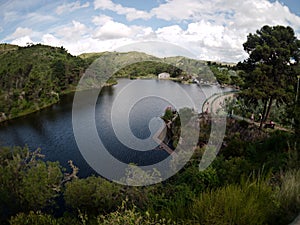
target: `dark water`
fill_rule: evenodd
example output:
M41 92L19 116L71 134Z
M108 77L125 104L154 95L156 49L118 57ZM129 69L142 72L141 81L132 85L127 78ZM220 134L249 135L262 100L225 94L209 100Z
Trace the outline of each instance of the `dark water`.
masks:
M71 159L80 169L79 176L84 177L94 173L93 169L85 162L76 144L73 132L72 123L72 110L73 94L62 97L59 103L41 111L24 117L9 121L0 125L0 145L5 146L22 146L27 145L31 149L41 148L46 160L55 161L59 161L64 167L68 167L67 161ZM133 81L125 79L120 79L118 85L103 88L99 96L96 106L96 112L95 116L98 133L105 146L115 158L127 163L132 162L141 165L148 165L159 161L167 157L167 152L154 150L143 152L133 150L123 145L115 135L114 131L111 124L111 112L113 101L123 93L127 94L121 96L123 101L129 101L133 96L138 95L146 89L153 89L158 96L162 91L171 93L175 96L180 94L177 90L179 87L187 92L195 104L196 110L200 111L202 104L206 98L213 94L225 90L214 86L200 87L196 85L183 85L171 81L157 80L141 80L135 81L138 87L126 92L120 92ZM134 106L129 113L129 122L132 133L137 137L143 139L149 137L150 133L148 124L153 117L160 117L163 113L166 107L172 104L166 100L151 96L153 97L144 98L136 104ZM81 113L85 113L89 108L94 107L83 102L83 109ZM124 120L125 117L121 111L119 120Z

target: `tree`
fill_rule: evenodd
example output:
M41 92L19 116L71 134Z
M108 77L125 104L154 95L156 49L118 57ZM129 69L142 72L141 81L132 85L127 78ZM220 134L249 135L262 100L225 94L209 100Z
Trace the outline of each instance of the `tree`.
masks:
M268 26L264 26L254 34L249 33L246 43L243 44L244 49L249 55L248 59L238 65L241 69L245 70L244 77L244 83L242 94L248 100L257 104L259 100L263 100L264 108L262 113L263 117L261 121L260 128L262 127L262 123L268 119L271 109L273 103L280 104L284 103L289 104L294 104L293 100L295 96L296 88L296 73L294 69L299 62L300 50L299 52L300 42L296 37L292 27L276 26L272 27Z

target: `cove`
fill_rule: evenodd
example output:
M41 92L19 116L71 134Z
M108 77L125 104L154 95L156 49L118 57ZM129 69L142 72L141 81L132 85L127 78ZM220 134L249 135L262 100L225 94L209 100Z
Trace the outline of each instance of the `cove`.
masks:
M46 160L51 161L59 161L63 167L68 168L68 160L72 160L79 169L79 177L86 177L92 174L96 174L94 170L85 162L77 146L72 127L72 112L73 94L69 94L62 97L60 102L50 107L23 117L8 121L0 125L0 146L27 146L32 150L37 148L41 148ZM163 90L171 93L176 96L178 86L187 92L195 104L196 109L199 113L205 99L216 93L231 90L213 86L199 86L195 84L180 84L173 81L165 80L139 80L119 79L117 85L106 87L102 89L99 95L96 106L89 105L88 102L82 102L82 110L79 112L84 115L91 107L95 107L95 120L98 133L105 146L114 157L126 163L134 163L140 165L148 165L160 161L169 155L165 151L155 149L143 152L133 150L123 145L116 136L111 121L111 110L114 102L124 88L132 82L138 82L138 88L126 92L126 96L121 96L124 100L132 98L132 95L137 95L146 88L152 88L158 97ZM149 123L152 118L162 116L166 107L170 106L170 102L156 97L149 97L143 99L134 106L129 113L129 118L124 118L123 111L117 119L121 120L128 119L132 133L138 138L143 139L149 137L150 133L149 127Z

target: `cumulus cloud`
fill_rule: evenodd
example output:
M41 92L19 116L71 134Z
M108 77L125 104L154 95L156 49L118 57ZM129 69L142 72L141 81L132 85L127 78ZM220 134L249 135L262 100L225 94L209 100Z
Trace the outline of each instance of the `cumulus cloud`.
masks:
M54 36L55 35L49 34L44 34L42 38L42 42L47 45L54 46L58 47L63 45L62 41Z
M6 39L16 39L22 37L31 35L33 32L33 30L29 28L18 27L14 32L14 33L7 37Z
M176 44L185 48L192 52L200 59L236 62L242 60L247 56L243 49L242 45L246 40L247 35L256 31L264 25L281 25L293 27L300 38L300 17L290 12L289 8L277 1L272 3L267 0L246 0L242 1L230 0L175 0L159 1L159 6L145 11L123 6L122 3L117 4L114 0L93 0L94 9L82 1L78 0L71 3L66 3L57 7L56 3L54 7L55 13L50 15L37 11L29 13L21 17L16 16L21 15L19 11L15 11L11 8L2 16L4 20L4 32L7 36L6 40L12 40L16 43L25 44L34 40L41 41L46 44L57 46L63 46L73 54L79 54L84 52L107 51L126 44L141 41L159 41ZM86 8L91 11L90 22L85 15L80 14L73 21L69 22L66 12L72 12L81 8ZM10 34L5 33L5 24L9 19L21 21L17 28ZM44 25L43 31L38 29ZM105 16L106 11L111 11ZM113 17L117 14L122 16ZM57 13L62 16L58 18ZM124 15L128 21L124 20ZM24 23L20 18L24 18ZM144 25L140 25L146 20ZM138 21L135 19L144 19Z
M296 31L300 32L300 18L289 11L289 8L278 2L270 2L266 0L245 0L242 2L234 0L214 0L210 1L198 0L170 0L151 10L151 14L157 18L169 21L185 22L188 27L184 30L179 26L164 27L157 30L156 33L160 39L168 41L192 48L201 59L211 59L223 61L239 61L246 57L242 45L246 41L247 33L252 33L259 29L264 25L277 25L292 26Z
M151 14L147 12L133 8L127 7L123 7L123 6L119 4L115 4L112 0L95 0L94 3L94 9L109 10L110 10L120 15L125 15L128 21L130 21L138 19L149 19L151 18Z
M87 2L86 3L81 5L80 1L75 1L77 2L73 2L66 4L61 5L56 8L56 13L59 15L65 12L72 12L79 9L84 8L86 8L90 6L90 4L91 3Z
M188 24L187 29L183 29L177 25L157 29L156 34L159 39L172 43L175 43L191 51L201 59L209 60L226 61L236 62L246 57L242 49L242 45L246 39L246 34L241 35L236 32L231 30L224 26L213 24L209 22L203 20L201 21Z
M95 26L96 24L96 28L93 29L92 36L93 38L101 40L115 39L126 38L135 39L135 40L147 38L147 39L152 38L156 35L151 27L149 27L133 25L130 26L123 23L118 22L114 21L114 19L113 18L103 14L102 15L93 17L92 21Z
M11 43L15 45L23 46L27 46L29 44L34 43L28 35L22 37L20 37L12 41Z
M78 40L82 38L86 35L88 35L90 31L88 27L84 24L75 20L73 20L71 25L67 25L62 27L58 27L55 32L56 34L66 40Z
M98 29L96 31L94 35L95 38L98 38L102 40L112 39L116 39L120 38L127 37L131 36L132 32L132 31L129 27L124 24L117 22L112 21L108 21L102 26Z
M291 13L288 8L277 1L272 3L267 0L244 0L243 2L234 0L213 0L209 1L203 0L187 0L183 1L179 0L171 0L151 10L151 14L159 19L181 21L187 20L188 21L196 22L200 20L212 21L217 24L221 25L225 24L227 26L250 30L257 29L264 24L275 25L279 24L284 25L293 25L299 28L300 26L300 18L294 14Z

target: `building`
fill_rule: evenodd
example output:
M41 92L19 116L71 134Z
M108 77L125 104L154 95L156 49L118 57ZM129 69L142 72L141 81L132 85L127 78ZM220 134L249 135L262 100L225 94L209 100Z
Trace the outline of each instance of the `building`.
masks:
M169 79L170 78L170 74L165 72L164 73L160 73L158 76L158 79Z

